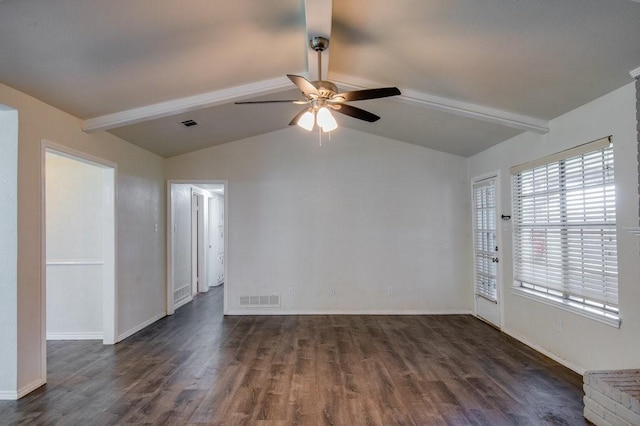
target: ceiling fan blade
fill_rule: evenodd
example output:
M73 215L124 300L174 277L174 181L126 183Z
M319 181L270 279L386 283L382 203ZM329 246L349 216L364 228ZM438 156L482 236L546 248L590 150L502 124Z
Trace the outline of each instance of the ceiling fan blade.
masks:
M304 113L308 111L308 109L303 109L297 114L296 114L289 124L290 125L296 125Z
M245 104L259 104L278 103L284 103L301 104L305 104L309 102L310 101L290 100L265 100L261 101L241 101L235 102L233 103L238 105Z
M332 106L333 110L340 113L362 120L369 122L374 122L380 119L380 117L374 114L367 111L350 105L344 104Z
M332 102L344 102L364 100L380 98L394 96L401 94L400 90L396 87L388 87L384 88L380 88L359 90L341 93L334 95L331 99Z
M305 78L301 76L295 75L287 74L287 77L302 91L305 96L314 95L319 96L320 94L315 86Z

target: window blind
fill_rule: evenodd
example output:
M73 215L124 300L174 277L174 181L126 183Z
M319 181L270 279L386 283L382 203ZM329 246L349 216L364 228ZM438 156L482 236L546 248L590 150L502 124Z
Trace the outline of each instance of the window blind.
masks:
M514 279L516 285L542 296L556 298L596 313L618 317L618 281L613 148L608 138L569 150L530 164L518 166L512 170L513 220Z

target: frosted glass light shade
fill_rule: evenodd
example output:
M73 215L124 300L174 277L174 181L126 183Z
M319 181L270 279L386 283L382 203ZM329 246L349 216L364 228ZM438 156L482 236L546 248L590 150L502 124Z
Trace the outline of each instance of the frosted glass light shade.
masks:
M317 113L317 122L324 132L328 132L336 129L338 126L336 121L329 110L325 107L321 107Z
M297 123L297 125L310 132L313 128L315 123L315 118L314 114L310 111L306 111L300 118Z

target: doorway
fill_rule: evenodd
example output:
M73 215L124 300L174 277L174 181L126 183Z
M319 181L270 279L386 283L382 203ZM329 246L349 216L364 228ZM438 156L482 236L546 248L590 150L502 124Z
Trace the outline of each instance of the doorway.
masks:
M44 349L48 340L74 340L95 339L102 340L104 344L114 344L116 337L115 208L115 164L43 140L43 260L43 309Z
M499 272L500 250L498 240L497 212L499 204L498 177L497 173L474 178L472 182L473 221L474 265L474 293L475 311L477 316L499 328L501 327L501 306L499 296L500 287Z
M226 238L227 230L226 215L228 191L226 181L181 181L171 180L167 186L168 209L167 234L167 314L171 315L180 307L192 301L197 294L207 292L209 288L223 283L227 274L226 263L224 257L228 247ZM228 285L222 287L224 312L227 311Z

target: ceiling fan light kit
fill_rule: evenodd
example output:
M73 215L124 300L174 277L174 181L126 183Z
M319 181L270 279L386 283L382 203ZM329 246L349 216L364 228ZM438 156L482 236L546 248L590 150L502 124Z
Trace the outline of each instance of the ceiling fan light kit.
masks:
M318 126L320 126L324 132L329 132L336 129L338 127L337 123L335 119L327 107L320 107L316 114L316 119Z
M288 74L287 76L300 90L307 100L279 100L234 102L238 104L291 103L301 105L310 105L305 109L298 113L289 124L298 126L311 132L316 124L325 132L335 131L338 125L331 111L336 112L369 122L375 122L381 118L377 115L347 104L345 102L382 98L401 94L400 90L395 87L368 89L339 93L337 87L333 82L322 80L321 69L322 52L328 48L329 40L323 37L312 37L309 42L310 46L318 55L318 72L319 80L311 82L302 76Z
M306 130L311 131L313 128L315 124L315 117L311 109L309 109L301 116L297 123L297 125Z

